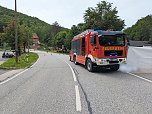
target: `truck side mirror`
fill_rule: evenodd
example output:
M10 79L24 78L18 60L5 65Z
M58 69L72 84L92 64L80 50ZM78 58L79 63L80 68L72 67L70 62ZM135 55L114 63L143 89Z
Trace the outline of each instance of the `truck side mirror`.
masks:
M90 43L92 46L96 46L96 36L97 35L93 36L92 35Z
M130 46L130 44L131 43L127 42L127 46Z

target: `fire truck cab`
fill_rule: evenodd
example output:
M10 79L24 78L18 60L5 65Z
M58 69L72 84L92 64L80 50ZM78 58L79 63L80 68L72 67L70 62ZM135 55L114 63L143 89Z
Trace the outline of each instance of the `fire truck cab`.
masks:
M85 65L88 70L89 71L91 72L95 70L96 67L104 67L109 68L113 71L117 71L119 68L120 64L126 63L127 53L126 37L124 33L121 31L110 31L94 30L90 29L92 30L87 30L78 35L73 38L71 42L70 61L72 61L76 64L79 63Z

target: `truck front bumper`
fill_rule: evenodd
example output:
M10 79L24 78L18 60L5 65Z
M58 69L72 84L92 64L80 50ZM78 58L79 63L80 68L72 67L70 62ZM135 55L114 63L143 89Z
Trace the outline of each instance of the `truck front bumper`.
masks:
M107 65L120 64L126 64L126 58L108 58L102 59L94 58L95 61L93 62L96 63L98 65Z

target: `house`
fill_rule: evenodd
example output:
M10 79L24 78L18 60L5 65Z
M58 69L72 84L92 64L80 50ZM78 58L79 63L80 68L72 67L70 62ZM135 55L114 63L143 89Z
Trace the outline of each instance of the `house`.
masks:
M40 48L40 43L38 35L36 33L32 33L33 44L32 47L33 49L37 49Z

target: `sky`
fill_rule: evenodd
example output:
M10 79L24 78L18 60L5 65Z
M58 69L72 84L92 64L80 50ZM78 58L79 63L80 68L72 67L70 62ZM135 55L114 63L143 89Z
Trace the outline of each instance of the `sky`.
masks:
M84 14L88 7L96 7L96 4L100 2L102 0L17 0L17 11L31 16L36 17L50 24L54 23L56 21L62 26L66 28L71 28L72 25L76 25L79 23L84 22L83 17ZM123 20L125 20L126 27L129 27L133 25L137 22L137 20L142 18L148 15L152 14L152 0L105 0L111 3L113 3L113 7L117 7L118 12L118 16ZM4 7L6 7L10 9L14 9L14 1L16 0L0 0L0 5Z

